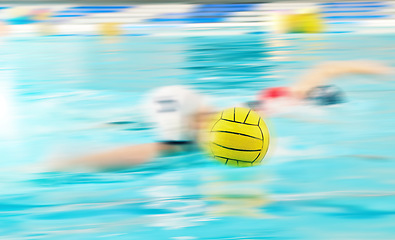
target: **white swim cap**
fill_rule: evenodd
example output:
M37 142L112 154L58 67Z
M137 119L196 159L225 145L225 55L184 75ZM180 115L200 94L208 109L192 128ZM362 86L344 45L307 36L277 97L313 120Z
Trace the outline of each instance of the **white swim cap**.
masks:
M196 132L191 125L192 116L207 105L206 101L203 96L188 87L179 85L169 86L159 88L152 91L148 96L148 100L146 106L150 121L152 121L157 129L158 141L170 141L174 142L181 141L195 141Z

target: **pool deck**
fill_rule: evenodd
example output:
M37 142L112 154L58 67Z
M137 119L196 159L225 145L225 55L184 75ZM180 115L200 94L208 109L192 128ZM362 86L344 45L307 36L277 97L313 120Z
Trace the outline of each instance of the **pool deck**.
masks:
M297 11L312 8L320 12L327 24L325 33L359 33L364 34L395 33L395 1L345 2L305 2L301 3L291 2L243 3L233 4L204 4L204 0L196 4L192 1L180 3L157 3L149 1L139 5L138 1L112 2L112 5L91 5L87 3L82 4L66 3L58 4L54 1L46 3L42 1L38 4L29 3L29 5L20 6L3 1L0 7L0 13L7 22L11 35L18 36L59 35L99 35L99 25L105 23L115 23L120 29L122 34L135 36L152 35L190 35L194 36L219 34L224 35L243 34L250 33L254 34L271 33L273 29L273 14L277 12ZM14 12L30 12L44 9L50 11L52 17L45 21L37 21L21 16L16 16Z

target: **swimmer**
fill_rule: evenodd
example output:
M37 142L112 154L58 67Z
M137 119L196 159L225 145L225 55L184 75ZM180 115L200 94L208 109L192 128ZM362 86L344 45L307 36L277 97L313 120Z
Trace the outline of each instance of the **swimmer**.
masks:
M167 86L156 89L148 94L144 107L147 111L148 119L153 121L156 132L156 142L131 146L127 146L104 152L78 158L63 162L58 162L50 168L57 170L63 170L69 168L85 168L114 169L135 166L147 162L159 156L170 155L190 151L197 149L201 137L199 129L204 128L200 124L206 121L202 118L213 111L206 99L207 98L196 91L185 86Z
M60 170L64 170L70 168L93 168L103 169L124 168L131 167L148 162L159 156L189 151L199 149L199 145L204 142L204 135L202 129L206 129L207 124L215 112L213 107L209 103L206 97L200 94L196 91L185 86L167 86L155 90L148 95L146 108L150 119L154 121L157 138L156 142L144 144L122 147L108 151L81 157L69 161L59 162L55 164L55 169ZM326 89L330 80L341 75L348 74L388 74L393 72L393 69L377 62L369 61L334 61L320 64L308 71L300 80L288 87L280 87L268 89L261 93L259 99L255 106L248 106L266 113L265 107L269 102L284 101L294 104L304 103L303 100L312 97L313 92L321 89L324 93L322 98L335 98L334 93Z
M357 60L355 61L333 61L321 63L309 70L297 81L289 86L268 88L262 91L258 95L258 100L249 104L255 106L256 110L260 110L269 116L274 114L283 112L297 105L304 105L312 103L316 105L331 105L341 103L345 101L344 93L338 86L329 83L334 79L340 76L351 74L378 75L388 75L395 72L392 68L380 63L380 62L364 60Z

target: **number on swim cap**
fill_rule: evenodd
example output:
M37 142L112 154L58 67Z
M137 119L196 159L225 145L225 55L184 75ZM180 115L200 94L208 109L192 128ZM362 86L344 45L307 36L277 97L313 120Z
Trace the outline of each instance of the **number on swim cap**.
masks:
M177 111L178 107L178 102L176 100L170 99L166 99L162 100L157 100L156 102L159 107L159 109L157 110L159 113L164 112L173 112Z

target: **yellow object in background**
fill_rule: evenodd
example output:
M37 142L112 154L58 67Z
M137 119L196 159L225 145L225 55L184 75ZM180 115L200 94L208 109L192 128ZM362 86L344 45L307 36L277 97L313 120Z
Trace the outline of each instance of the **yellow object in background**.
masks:
M319 13L317 11L306 9L298 13L286 14L279 16L275 20L275 29L277 33L320 33L325 30L325 26L324 21Z
M109 22L107 23L103 23L99 25L99 34L103 36L118 36L122 34L122 31L119 23Z
M324 24L319 14L315 13L302 13L304 14L299 14L300 20L300 33L319 33L324 31Z
M227 165L242 167L246 167L259 165L266 154L269 146L269 132L265 123L259 114L250 109L244 108L231 108L225 110L218 115L215 122L211 127L209 134L209 150L215 159Z

